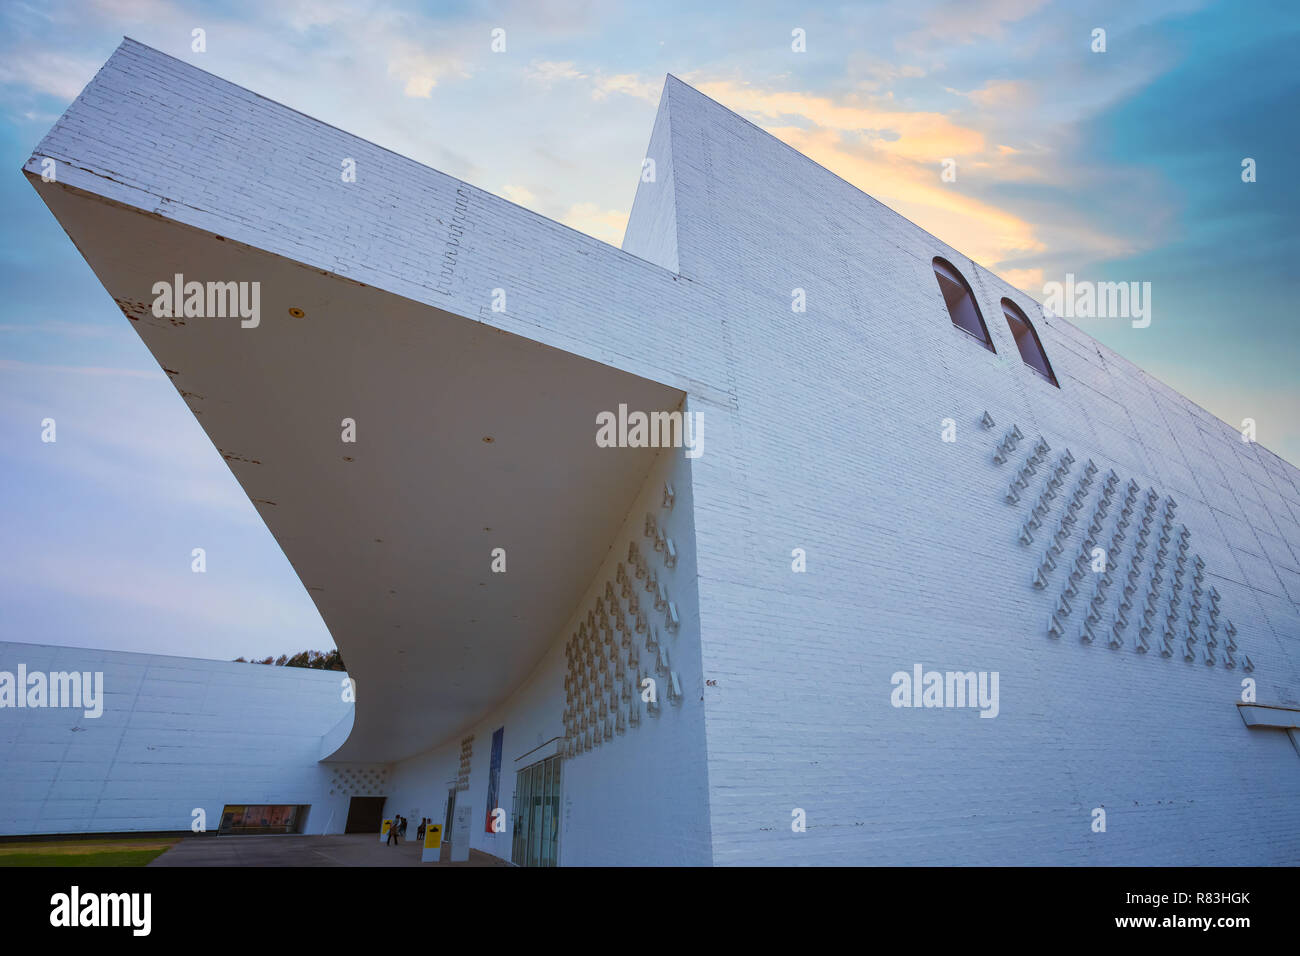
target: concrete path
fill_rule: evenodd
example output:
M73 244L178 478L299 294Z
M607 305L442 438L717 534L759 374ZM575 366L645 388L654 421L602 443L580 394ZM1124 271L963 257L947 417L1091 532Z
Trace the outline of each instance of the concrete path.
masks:
M449 862L448 847L444 846L440 864L420 862L421 847L412 840L393 847L380 842L377 835L349 834L324 836L291 835L197 836L185 838L151 862L150 867L243 867L288 866L329 867L510 866L508 862L471 848L469 862Z

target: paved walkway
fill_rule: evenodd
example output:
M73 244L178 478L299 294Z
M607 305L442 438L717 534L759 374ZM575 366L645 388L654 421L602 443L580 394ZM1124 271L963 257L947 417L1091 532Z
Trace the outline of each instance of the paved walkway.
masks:
M185 838L148 865L158 867L222 867L295 866L330 867L509 866L508 862L471 848L469 861L453 863L449 861L449 848L444 845L440 864L420 862L421 848L415 841L405 841L397 847L381 843L377 835L349 834L324 836L290 835L194 836Z

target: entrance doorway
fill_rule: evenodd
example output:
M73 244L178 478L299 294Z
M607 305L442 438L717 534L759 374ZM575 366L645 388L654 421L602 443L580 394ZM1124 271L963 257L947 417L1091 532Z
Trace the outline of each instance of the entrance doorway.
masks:
M561 757L553 756L517 772L513 807L514 819L512 853L512 862L520 866L554 867L558 865L558 838L560 814L561 776Z
M347 820L344 833L362 833L379 834L382 824L382 815L386 797L362 796L353 796L350 800Z

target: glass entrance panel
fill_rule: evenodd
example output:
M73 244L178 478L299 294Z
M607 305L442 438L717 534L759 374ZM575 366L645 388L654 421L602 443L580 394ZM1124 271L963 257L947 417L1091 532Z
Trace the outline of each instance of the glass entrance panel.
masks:
M556 756L539 762L517 772L513 811L514 827L512 838L512 861L521 866L556 866L558 862L558 846L561 768L560 758Z
M553 795L556 785L556 773L557 765L555 760L546 760L544 770L544 798L542 810L542 828L543 832L542 849L540 865L545 866L555 866L554 853L554 815Z
M537 764L530 768L532 783L530 810L528 866L537 866L539 861L542 836L541 819L541 812L543 793L542 764Z

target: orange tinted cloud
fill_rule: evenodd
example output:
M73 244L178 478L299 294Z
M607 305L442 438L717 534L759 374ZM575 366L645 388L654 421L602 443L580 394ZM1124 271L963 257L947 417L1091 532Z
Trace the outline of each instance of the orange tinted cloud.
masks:
M975 126L940 112L905 110L887 97L875 97L865 103L841 103L826 95L766 89L730 81L711 81L696 77L687 80L725 106L743 114L786 143L994 271L999 264L1053 251L1113 256L1131 248L1132 243L1096 231L1077 215L1064 214L1044 223L1033 223L979 195L979 187L997 183L1050 182L1060 171L1052 153L1031 141L1012 148ZM1030 95L1016 83L996 82L962 95L999 111L1013 110ZM1009 282L1041 295L1042 270L1022 267L1005 270ZM946 159L956 161L956 182L943 182L940 174Z
M808 130L795 127L770 128L772 134L971 257L986 264L1046 250L1031 224L1015 215L960 191L956 184L941 182L939 162L920 164L901 161L896 155L864 147L859 143L847 143L840 132L826 129Z
M985 151L985 137L981 132L957 124L942 113L901 110L878 106L841 105L830 98L794 91L770 91L728 81L701 82L697 89L733 110L768 121L800 117L819 127L867 134L876 149L886 153L918 161L938 163L941 158L971 156Z

